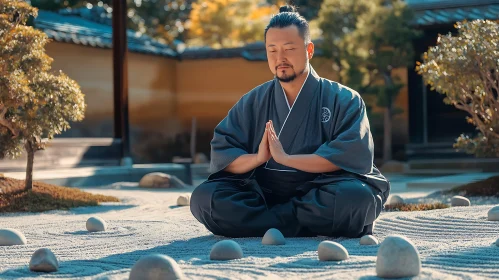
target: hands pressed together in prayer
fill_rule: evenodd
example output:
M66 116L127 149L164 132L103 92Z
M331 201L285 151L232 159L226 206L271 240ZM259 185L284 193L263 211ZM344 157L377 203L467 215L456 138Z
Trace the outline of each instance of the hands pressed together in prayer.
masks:
M257 160L261 163L267 162L271 157L278 163L283 164L288 156L285 152L279 140L274 128L272 121L271 120L266 123L265 131L260 144L258 153Z
M273 158L277 163L300 170L314 173L331 172L341 169L324 158L314 154L296 155L289 155L285 152L273 126L273 123L270 119L266 124L266 128L259 146L258 152L256 156L257 164L260 165Z
M272 121L268 121L266 124L266 128L256 154L245 154L240 156L226 167L224 170L232 173L241 174L248 172L267 162L272 158L279 164L307 172L314 173L332 172L341 169L326 159L315 154L310 154L288 155L284 150L274 128Z

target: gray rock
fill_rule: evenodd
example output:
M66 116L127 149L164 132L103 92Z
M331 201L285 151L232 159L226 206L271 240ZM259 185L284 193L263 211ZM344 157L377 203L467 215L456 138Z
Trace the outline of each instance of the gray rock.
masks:
M182 195L178 197L177 201L177 205L180 206L186 206L190 205L190 195Z
M376 272L378 277L385 278L396 278L411 277L419 275L421 268L421 262L418 250L410 240L403 236L399 235L390 235L381 244L378 250L376 264Z
M488 220L491 221L499 221L499 205L497 205L493 207L488 211Z
M286 241L282 233L278 230L274 228L270 228L265 234L262 239L262 244L267 245L283 245L287 242Z
M360 240L360 245L378 245L379 243L376 237L375 237L371 235L364 235Z
M387 198L387 203L385 204L389 205L402 204L404 203L404 199L398 195L390 195L388 199Z
M499 246L499 239L497 239L495 244L497 245L495 246Z
M5 229L0 229L0 246L24 245L27 243L26 239L22 232L19 231L14 229L7 228Z
M105 231L107 226L105 221L101 218L96 216L89 218L86 223L86 227L89 232L92 232Z
M461 196L453 196L451 199L451 205L452 207L463 206L470 206L471 204L469 199L465 197Z
M226 260L239 259L243 257L243 252L239 244L232 240L224 240L217 242L212 248L210 254L210 259L213 260Z
M186 186L182 181L175 176L159 172L155 172L144 175L139 182L139 187L144 188L182 188Z
M336 242L330 241L323 241L319 244L318 249L318 257L320 261L340 261L345 260L349 258L349 256L348 252L345 247L340 244Z
M59 266L58 260L51 250L47 248L41 248L34 252L29 263L29 267L31 271L40 272L54 272L58 270Z
M184 275L180 268L175 260L168 256L159 254L152 254L141 258L136 262L132 268L129 276L129 280L149 280L166 279L164 280L184 279Z

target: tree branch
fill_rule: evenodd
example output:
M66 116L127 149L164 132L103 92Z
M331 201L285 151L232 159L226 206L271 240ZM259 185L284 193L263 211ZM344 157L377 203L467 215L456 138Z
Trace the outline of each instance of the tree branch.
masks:
M0 125L2 125L8 129L10 130L13 135L12 137L13 139L17 137L18 135L18 134L9 122L5 119L5 115L7 111L7 108L4 107L4 105L0 104Z
M453 105L457 108L460 109L469 113L475 122L476 125L482 133L482 134L488 138L492 138L488 136L491 135L495 137L495 138L499 138L499 134L486 128L486 126L474 112L474 110L468 106L461 103L462 102L457 102Z
M484 88L486 91L486 98L490 104L490 106L494 108L499 111L499 104L494 95L494 90L493 92L494 88L499 95L499 87L497 83L499 82L498 80L495 81L492 79L490 69L482 67L478 67L477 71L483 84ZM482 61L479 56L475 56L475 60L477 63L477 65L483 65ZM497 71L493 70L495 71L497 76Z

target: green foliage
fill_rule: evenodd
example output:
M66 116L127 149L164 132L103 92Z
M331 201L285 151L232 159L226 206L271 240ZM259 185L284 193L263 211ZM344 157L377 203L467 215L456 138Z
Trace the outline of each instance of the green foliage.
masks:
M278 7L275 5L270 5L266 3L253 0L211 0L193 4L188 25L189 33L188 45L193 46L209 46L215 48L224 48L241 46L247 43L258 41L263 41L264 30L272 15L278 12Z
M44 33L33 28L25 25L28 17L37 15L37 10L23 1L15 0L0 0L0 156L18 156L22 145L29 143L35 150L45 148L41 138L51 138L65 130L70 128L69 122L83 120L85 107L84 97L77 83L62 73L54 73L51 69L52 60L45 52L44 46L50 41Z
M128 18L127 27L140 33L146 34L164 43L173 45L175 39L183 40L185 31L185 22L187 21L191 7L192 0L127 0L127 12ZM99 7L100 14L96 17L111 18L112 12L112 0L30 0L33 6L43 10L48 10L57 11L64 8Z
M324 0L319 15L319 25L322 30L324 42L318 47L323 50L324 54L331 59L333 63L332 67L338 73L339 82L355 89L360 93L375 96L375 104L379 107L385 108L384 137L385 144L384 151L384 159L388 161L391 157L391 118L401 111L394 108L394 100L405 85L401 82L401 78L396 75L393 69L406 67L412 64L414 54L412 42L420 33L411 27L410 23L415 16L402 0L359 0L355 1L345 0Z
M333 60L333 67L339 74L343 83L357 89L362 93L374 93L387 96L381 98L380 104L387 104L387 100L393 99L403 85L397 84L398 78L392 75L392 69L411 65L413 56L412 40L420 34L409 26L414 14L402 1L396 0L390 1L391 5L384 5L385 1L361 0L357 1L339 0L325 0L319 14L319 25L323 32L324 41L319 47L324 51L325 55ZM368 89L377 83L378 89Z
M455 36L449 35L439 35L436 46L432 47L424 54L423 63L418 63L416 70L433 90L446 95L444 102L468 113L467 121L475 125L480 132L474 137L466 135L461 135L455 144L455 148L462 150L480 157L499 157L499 100L498 96L499 90L499 23L486 20L476 20L469 22L459 22L455 25L459 33Z

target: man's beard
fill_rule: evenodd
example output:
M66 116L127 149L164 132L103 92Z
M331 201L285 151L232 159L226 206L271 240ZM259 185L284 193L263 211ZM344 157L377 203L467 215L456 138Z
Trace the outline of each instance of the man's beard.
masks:
M289 65L278 65L276 68L276 76L278 80L285 83L290 82L296 79L298 75L300 75L304 73L305 71L305 69L304 69L298 74L295 72L293 67ZM279 78L278 73L279 72L277 68L281 66L286 66L290 67L293 71L294 72L290 75L288 75L284 74L284 76Z

